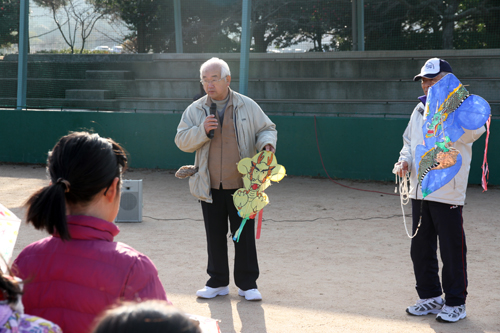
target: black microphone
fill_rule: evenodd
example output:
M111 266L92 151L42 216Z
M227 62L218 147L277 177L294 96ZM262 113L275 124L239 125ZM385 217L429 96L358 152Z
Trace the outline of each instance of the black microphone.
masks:
M210 107L210 114L215 116L217 109L216 104L214 103L212 103ZM211 140L214 136L214 131L213 129L209 131L209 135L208 135Z

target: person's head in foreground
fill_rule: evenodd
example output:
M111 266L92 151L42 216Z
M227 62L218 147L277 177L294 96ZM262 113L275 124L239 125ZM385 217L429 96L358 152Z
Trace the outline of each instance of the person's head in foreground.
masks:
M188 316L164 302L160 301L147 301L139 303L130 302L104 312L97 321L92 333L135 333L139 332L156 333L202 333L198 323L188 318Z
M75 132L61 138L49 154L47 164L47 169L50 180L50 184L33 194L28 200L27 221L32 223L36 229L46 230L52 235L57 234L63 240L70 240L71 236L68 230L66 215L90 215L111 222L115 219L119 209L121 173L127 168L127 158L124 149L111 139L101 137L97 134L92 134L85 132Z
M423 67L421 68L421 72L414 77L413 80L416 81L420 80L425 95L429 94L428 93L428 89L431 87L447 74L453 73L452 69L449 63L442 59L436 58L432 58L427 60Z

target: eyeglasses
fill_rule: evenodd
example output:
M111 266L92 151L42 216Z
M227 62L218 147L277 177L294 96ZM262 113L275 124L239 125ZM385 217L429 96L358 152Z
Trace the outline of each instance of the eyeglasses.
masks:
M226 79L226 77L223 77L217 80L213 79L215 80L200 80L200 84L201 82L204 86L205 85L213 84L213 85L221 81Z

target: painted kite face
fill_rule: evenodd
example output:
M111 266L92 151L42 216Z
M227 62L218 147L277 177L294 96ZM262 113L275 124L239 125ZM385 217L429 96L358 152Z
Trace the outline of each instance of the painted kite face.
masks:
M254 156L253 158L246 158L241 160L238 165L238 171L244 175L243 177L244 185L247 190L262 191L270 185L270 181L280 181L285 175L285 168L277 163L276 157L272 152L262 151Z
M273 169L276 168L276 162L275 165L271 165L274 156L269 156L266 160L263 153L256 155L258 156L256 162L254 157L251 162L251 168L248 176L250 180L251 184L250 188L253 190L257 190L262 184L266 182L268 178L272 173Z

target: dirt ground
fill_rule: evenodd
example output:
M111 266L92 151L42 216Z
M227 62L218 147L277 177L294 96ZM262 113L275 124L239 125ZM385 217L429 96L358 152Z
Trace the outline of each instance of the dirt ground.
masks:
M436 321L434 316L415 317L405 314L405 308L417 300L409 252L410 240L406 235L398 196L354 190L339 186L329 180L289 176L266 190L271 202L265 209L261 238L257 242L261 273L258 284L263 296L263 302L248 302L237 295L237 287L231 282L229 295L209 300L196 299L195 292L206 283L206 245L200 204L189 193L187 180L176 179L172 170L135 170L126 172L124 179L143 179L143 223L119 223L121 231L115 240L127 243L150 257L156 265L169 298L175 305L186 312L219 319L222 333L241 332L385 332L450 332L487 333L500 331L500 223L500 188L491 188L484 194L479 186L469 186L464 215L468 249L469 295L467 302L467 318L455 324L443 324ZM24 218L23 203L35 189L48 183L42 166L0 165L0 202L19 216ZM24 219L15 249L14 257L26 245L47 235L24 223ZM345 180L343 184L363 189L394 193L393 183L369 182L356 182Z

